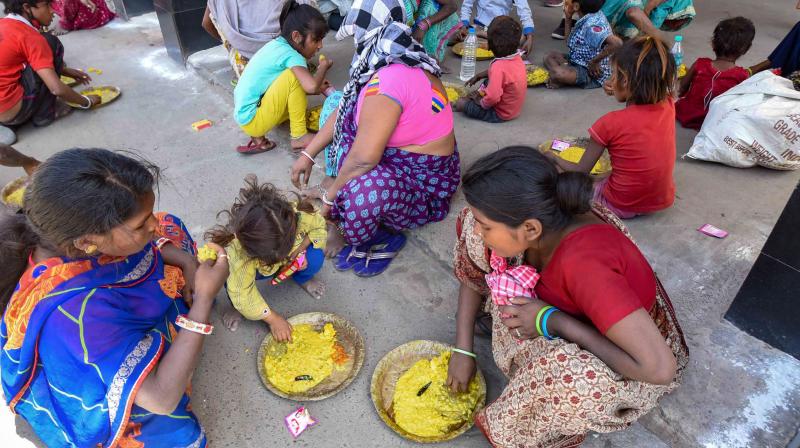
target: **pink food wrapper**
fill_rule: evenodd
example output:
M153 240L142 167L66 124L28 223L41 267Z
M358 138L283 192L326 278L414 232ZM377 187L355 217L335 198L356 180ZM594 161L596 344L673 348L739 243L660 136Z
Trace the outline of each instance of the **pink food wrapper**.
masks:
M293 437L296 438L304 431L308 428L317 424L317 421L312 418L306 408L301 406L293 412L285 417L285 425Z
M710 224L705 224L696 230L700 232L713 237L720 238L724 238L728 236L728 232L718 228Z
M568 149L571 145L567 142L555 139L554 139L551 146L551 149L558 152Z

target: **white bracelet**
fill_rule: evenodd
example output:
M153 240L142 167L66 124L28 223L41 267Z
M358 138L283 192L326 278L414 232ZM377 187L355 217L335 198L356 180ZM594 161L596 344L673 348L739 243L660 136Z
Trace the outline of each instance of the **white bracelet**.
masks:
M91 99L87 96L83 95L81 95L88 103L88 105L86 106L80 106L82 110L83 109L86 110L86 109L90 109L92 107L92 103Z
M316 165L316 163L313 157L312 157L304 150L299 153L309 159L312 163L314 165Z
M324 204L328 206L334 206L334 202L330 200L327 199L327 191L325 191L321 196L321 200L323 203Z

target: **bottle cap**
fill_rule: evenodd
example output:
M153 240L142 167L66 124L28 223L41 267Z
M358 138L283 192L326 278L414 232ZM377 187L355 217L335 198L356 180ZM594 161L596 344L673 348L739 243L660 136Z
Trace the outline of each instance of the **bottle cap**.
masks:
M469 29L469 33L471 34L475 34L476 32L474 27L470 27Z
M681 42L682 40L682 36L680 35L676 35L674 39L677 42Z

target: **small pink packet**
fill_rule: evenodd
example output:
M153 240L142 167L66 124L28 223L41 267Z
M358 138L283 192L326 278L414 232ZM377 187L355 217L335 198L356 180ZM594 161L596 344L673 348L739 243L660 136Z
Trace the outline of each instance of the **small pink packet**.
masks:
M551 146L551 149L555 151L560 152L567 149L571 146L570 143L563 141L555 139L554 139Z
M285 425L293 437L296 438L304 431L308 428L317 424L317 421L312 418L305 407L302 406L293 412L285 417Z
M705 224L696 230L709 236L710 236L722 239L728 236L728 232L718 228L710 224Z

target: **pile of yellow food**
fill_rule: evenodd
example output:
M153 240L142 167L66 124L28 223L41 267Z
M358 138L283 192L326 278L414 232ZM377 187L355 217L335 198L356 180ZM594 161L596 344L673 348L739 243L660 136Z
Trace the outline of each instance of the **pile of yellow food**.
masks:
M399 378L396 384L393 399L394 422L407 432L423 437L434 437L446 435L469 420L478 402L480 393L478 381L474 377L465 393L453 393L446 384L451 353L447 351L431 359L423 359L417 362Z
M198 249L197 254L197 259L201 264L207 260L217 260L217 252L212 248L206 245L204 245Z
M9 205L19 207L21 208L23 206L23 202L25 190L25 188L18 188L3 198L4 202Z
M307 128L313 131L319 131L319 121L321 113L322 106L317 106L308 110L306 118L307 120Z
M686 65L684 64L680 64L677 69L677 77L680 78L684 77L686 75L687 71Z
M494 57L493 52L490 50L478 47L477 49L476 47L476 57L481 58L490 58Z
M556 153L563 159L575 163L579 163L586 149L576 146L571 146L568 148L563 150L560 153ZM604 172L601 162L599 160L594 166L591 171L592 174L598 174Z
M459 92L456 88L447 86L449 87L445 87L446 93L448 100L448 101L452 103L457 101L460 97L460 93Z
M119 94L112 89L106 88L95 88L93 89L88 89L81 92L81 94L86 96L93 95L99 96L101 99L101 104L106 103L114 99Z
M537 67L527 72L527 82L528 86L534 86L546 83L549 79L549 72L545 69L541 67Z
M342 346L336 342L336 332L332 323L326 323L320 333L311 324L299 324L294 326L292 332L292 341L285 343L273 343L268 349L264 362L268 381L277 388L289 394L300 393L307 391L320 383L331 375L336 367L340 366L346 362L348 358Z

